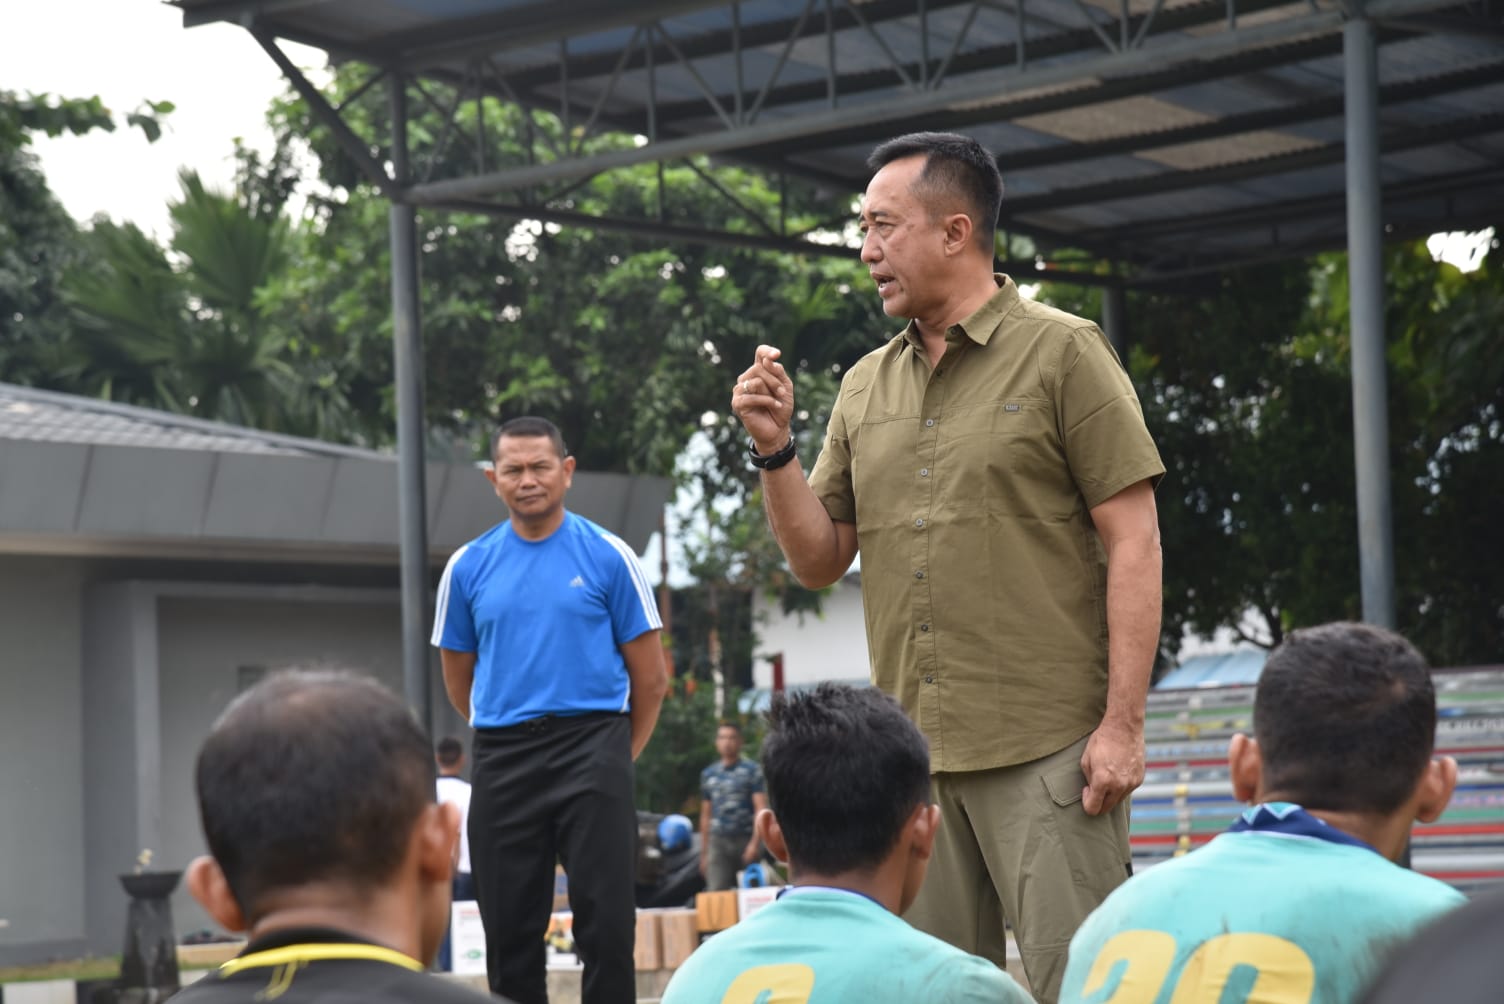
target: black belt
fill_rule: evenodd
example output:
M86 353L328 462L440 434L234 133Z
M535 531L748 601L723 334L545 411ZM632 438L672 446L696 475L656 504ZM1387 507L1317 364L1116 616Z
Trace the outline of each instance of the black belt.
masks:
M623 718L627 717L626 713L606 711L589 711L571 715L545 715L526 720L506 726L477 728L475 731L480 735L502 737L507 736L544 734L564 725L593 720Z

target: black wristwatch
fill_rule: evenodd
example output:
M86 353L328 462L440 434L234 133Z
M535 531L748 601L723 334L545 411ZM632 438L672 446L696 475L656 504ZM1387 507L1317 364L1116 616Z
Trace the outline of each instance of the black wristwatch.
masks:
M766 471L777 469L785 465L795 458L797 451L795 439L792 434L786 446L774 453L766 455L762 455L757 452L755 441L748 439L748 453L751 464L756 468Z

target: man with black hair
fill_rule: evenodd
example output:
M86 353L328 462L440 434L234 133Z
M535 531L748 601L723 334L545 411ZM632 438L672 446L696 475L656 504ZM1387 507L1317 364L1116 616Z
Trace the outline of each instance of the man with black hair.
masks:
M743 738L738 724L724 721L718 726L715 743L719 759L701 771L700 870L705 877L707 892L735 888L737 871L757 860L761 843L754 831L755 815L767 804L761 768L741 754Z
M1063 1001L1235 1000L1338 1004L1354 1001L1389 956L1422 926L1465 901L1452 887L1397 865L1415 821L1432 822L1445 810L1456 783L1458 765L1449 757L1435 758L1436 696L1424 659L1407 641L1386 629L1355 623L1338 623L1292 632L1270 656L1256 687L1253 738L1240 734L1230 741L1229 766L1235 796L1252 804L1229 830L1202 848L1132 878L1087 920L1071 944Z
M453 899L457 902L474 900L475 896L468 837L468 818L472 787L462 776L464 764L464 746L458 738L446 735L435 746L435 757L438 767L436 794L440 802L453 804L459 811L460 825L460 838L452 889ZM453 971L451 934L447 929L438 952L436 964L439 971Z
M914 929L897 916L912 902L922 884L940 823L939 807L930 803L929 759L925 739L892 698L873 689L822 683L815 690L774 695L761 755L770 806L757 815L757 833L778 858L789 862L792 884L777 901L704 943L675 974L664 994L663 1004L732 1004L764 1000L803 1004L958 1004L1023 1004L1031 998L997 966Z
M430 746L405 703L372 679L334 672L287 672L271 676L236 699L215 723L197 758L196 783L202 826L211 855L190 863L186 887L216 921L231 931L248 931L249 943L240 955L173 997L187 1004L236 1004L275 1000L283 1004L337 1000L458 1004L488 999L424 971L448 923L452 859L458 836L458 814L452 805L436 803Z
M575 944L583 964L582 1004L632 1004L636 1000L634 879L636 827L633 762L650 739L668 685L654 594L634 553L622 540L563 505L576 467L556 426L542 418L524 417L503 423L492 442L493 466L486 474L510 518L454 552L439 583L432 643L439 647L446 692L474 728L470 844L478 906L486 933L488 978L494 991L526 1004L547 1004L545 937L552 908L556 862L567 872Z
M1033 991L1043 1002L1055 999L1070 937L1083 918L1129 874L1128 797L1143 779L1145 697L1160 635L1161 561L1153 488L1164 472L1128 375L1097 325L1023 297L1010 277L993 271L1002 182L994 158L972 138L921 132L883 143L868 158L874 172L861 206L862 251L885 313L908 327L845 372L821 451L806 483L793 439L794 385L775 347L764 345L738 379L731 405L750 435L751 463L760 468L769 521L794 574L808 588L826 587L844 575L859 550L873 683L897 697L930 741L936 798L944 819L928 883L906 917L922 929L999 962L1005 958L1004 917L1013 927Z

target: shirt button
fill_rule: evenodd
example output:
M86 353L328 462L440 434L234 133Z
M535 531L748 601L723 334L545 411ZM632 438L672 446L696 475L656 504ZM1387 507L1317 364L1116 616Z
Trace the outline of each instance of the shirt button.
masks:
M926 419L925 424L928 427L932 427L935 423L933 419Z
M926 623L927 624L921 624L920 627L921 632L927 632L930 630L930 626Z
M925 575L924 570L918 570L914 573L915 579L923 579Z
M921 518L915 520L915 526L922 528L924 525L924 520Z
M928 477L929 473L928 468L922 468L918 474L922 477Z
M927 684L933 684L934 680L933 675L926 675L924 678L924 682Z

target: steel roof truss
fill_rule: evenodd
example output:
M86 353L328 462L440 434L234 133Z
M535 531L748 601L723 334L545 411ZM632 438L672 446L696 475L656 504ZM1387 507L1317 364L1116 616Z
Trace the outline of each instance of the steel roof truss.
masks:
M1029 22L1024 2L1015 5L989 2L979 5L1013 15L1018 42L992 46L954 55L947 70L948 78L959 80L963 74L994 70L1010 65L1021 74L1027 69L1029 52L1036 58L1063 56L1100 49L1099 43L1088 29L1057 29L1054 33L1034 38L1031 50L1026 51L1025 41ZM1214 24L1219 17L1220 6L1210 1L1172 9L1164 13L1159 27L1166 32ZM860 71L834 78L834 92L837 97L888 89L892 86L889 72L885 69ZM829 87L807 81L778 88L769 96L773 104L795 104L818 99L822 90L831 91ZM699 102L678 102L658 106L656 113L660 124L671 124L678 120L698 118L700 114ZM1288 0L1240 0L1246 11L1253 12L1288 5ZM1132 23L1141 31L1151 23L1152 11ZM964 43L974 24L968 20L957 43ZM937 68L929 77L937 86L941 77ZM912 71L916 76L927 73L917 62ZM1141 41L1131 48L1141 48Z
M298 93L308 104L311 112L330 129L335 140L369 180L387 197L393 198L397 191L397 184L382 165L372 156L371 146L352 131L340 115L283 52L274 37L262 30L254 28L250 32L278 66Z
M793 30L787 39L775 65L743 121L748 123L755 122L768 96L776 84L806 24L813 9L815 0L806 0L806 4ZM741 69L741 49L737 49L737 99L739 109L742 98L743 84Z
M1210 37L1176 39L1156 49L1114 53L1072 63L1051 65L1024 73L1004 71L976 75L940 91L905 95L870 107L845 108L754 125L663 140L633 149L613 151L564 163L509 169L475 177L436 182L414 187L409 194L418 201L438 201L479 196L532 185L540 180L701 153L725 153L830 133L846 128L889 128L894 121L940 113L960 107L1004 104L1004 95L1022 89L1130 74L1146 65L1205 62L1232 53L1314 33L1329 33L1342 24L1340 12L1323 11ZM1445 0L1378 0L1378 5L1400 9L1427 9Z

